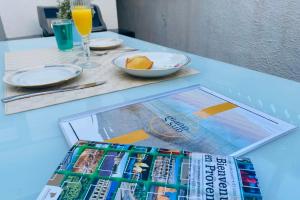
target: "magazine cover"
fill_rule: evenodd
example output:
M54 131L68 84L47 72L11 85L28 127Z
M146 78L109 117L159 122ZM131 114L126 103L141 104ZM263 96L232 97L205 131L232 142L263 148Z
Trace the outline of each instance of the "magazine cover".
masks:
M114 200L199 200L220 199L227 200L262 200L261 192L253 165L249 159L245 158L238 158L185 151L164 149L160 148L139 146L114 144L95 142L80 141L72 147L61 164L57 168L40 194L37 200Z
M79 140L102 141L116 143L122 143L178 149L224 155L240 155L287 132L295 127L292 125L275 118L202 87L198 85L142 99L124 104L92 111L65 118L60 121L60 125L69 144L72 145Z
M163 94L154 96L124 105L120 105L80 114L62 119L60 124L69 144L72 145L79 140L101 141L117 143L122 143L178 149L224 155L240 155L294 128L294 126L277 119L215 93L199 86L195 86Z

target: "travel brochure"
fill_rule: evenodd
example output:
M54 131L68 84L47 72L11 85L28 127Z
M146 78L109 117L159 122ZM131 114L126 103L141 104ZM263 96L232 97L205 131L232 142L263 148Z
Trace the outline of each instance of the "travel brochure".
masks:
M262 200L261 192L253 165L249 159L245 158L234 158L234 157L192 152L181 150L173 150L161 148L96 142L78 141L70 150L64 159L57 168L40 194L37 200L114 200L186 200L190 199L197 200L219 199L234 200Z
M159 148L180 149L188 151L202 152L221 155L241 155L286 133L296 127L292 125L268 115L250 107L235 101L199 85L189 87L148 97L124 104L101 108L100 109L78 114L61 119L59 123L66 138L70 146L75 144L79 140L101 141L113 143L133 144L144 146L151 146Z

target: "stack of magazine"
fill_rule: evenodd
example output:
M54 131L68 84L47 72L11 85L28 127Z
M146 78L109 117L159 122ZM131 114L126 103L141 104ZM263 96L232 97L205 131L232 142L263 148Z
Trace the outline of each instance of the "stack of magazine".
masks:
M91 200L188 200L207 200L212 199L225 200L261 200L262 198L253 165L249 159L245 158L238 158L177 150L166 149L150 147L92 142L80 141L72 147L63 161L58 167L38 197L39 200L51 199L76 200L74 199Z
M219 94L201 86L198 85L152 96L123 104L102 108L66 117L60 120L59 124L70 146L73 146L63 161L58 167L38 198L40 200L48 199L52 200L61 199L67 200L80 199L84 200L88 199L153 200L247 200L258 200L262 198L253 164L246 158L237 158L231 156L240 156L262 145L287 133L296 127L290 124Z

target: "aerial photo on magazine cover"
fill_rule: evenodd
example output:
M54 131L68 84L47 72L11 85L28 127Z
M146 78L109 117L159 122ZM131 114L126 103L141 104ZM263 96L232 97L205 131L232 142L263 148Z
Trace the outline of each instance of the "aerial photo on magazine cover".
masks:
M56 170L39 196L38 200L45 200L52 194L52 199L67 200L97 200L101 199L106 200L168 200L207 199L206 197L213 199L248 200L262 200L259 184L252 162L246 158L236 158L228 156L205 154L201 153L141 146L110 144L105 144L97 142L79 141L68 153L63 161Z

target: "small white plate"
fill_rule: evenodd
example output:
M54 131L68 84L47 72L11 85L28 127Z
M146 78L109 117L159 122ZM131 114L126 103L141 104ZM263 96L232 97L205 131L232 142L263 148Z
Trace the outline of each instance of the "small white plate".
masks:
M97 38L99 39L94 39L90 40L90 49L95 50L107 50L116 48L123 44L123 40L114 38Z
M160 77L169 75L178 71L185 67L190 61L190 58L187 56L182 54L178 54L165 52L136 52L134 53L127 53L120 56L116 58L112 61L113 64L123 71L129 74L140 77ZM130 69L126 68L126 58L130 58L135 56L145 56L150 59L153 63L153 65L151 69Z
M24 87L28 88L41 87L46 87L51 86L65 82L75 78L79 76L82 72L82 68L78 66L69 64L59 64L55 65L51 65L43 66L32 69L26 69L10 73L4 76L3 80L6 84L17 87Z

